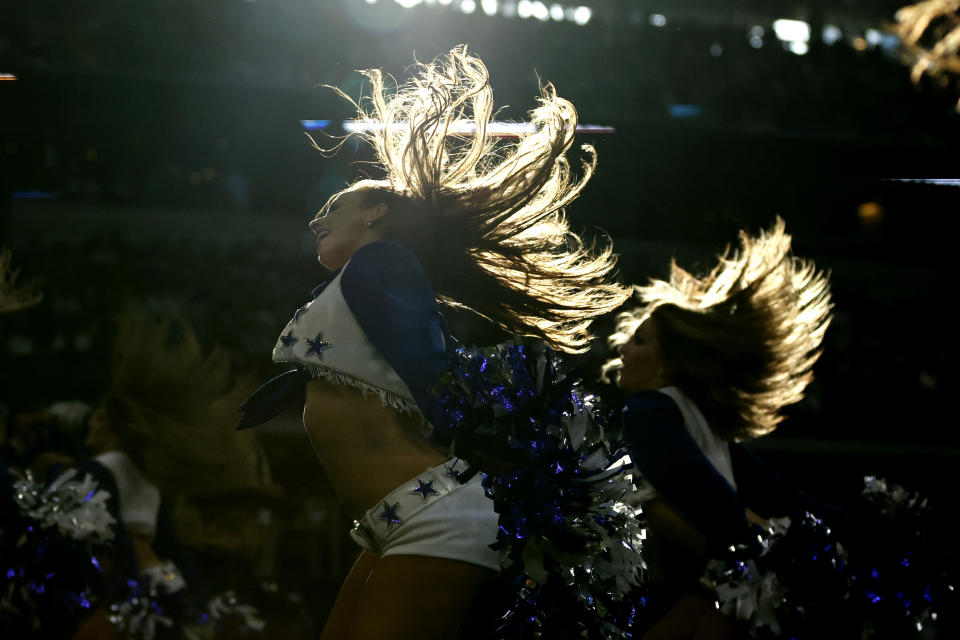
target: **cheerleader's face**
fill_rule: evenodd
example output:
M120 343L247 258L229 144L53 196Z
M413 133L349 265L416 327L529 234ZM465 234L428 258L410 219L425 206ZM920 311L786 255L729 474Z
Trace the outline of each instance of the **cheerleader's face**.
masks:
M316 237L316 245L319 261L327 268L333 270L341 268L359 248L372 241L383 239L383 228L377 224L386 212L386 205L381 203L368 203L361 190L343 192L330 200L310 223L309 227Z
M619 375L618 385L627 393L660 388L668 384L665 375L665 369L661 355L656 324L653 319L648 319L638 328L631 339L620 347L620 353L622 365Z

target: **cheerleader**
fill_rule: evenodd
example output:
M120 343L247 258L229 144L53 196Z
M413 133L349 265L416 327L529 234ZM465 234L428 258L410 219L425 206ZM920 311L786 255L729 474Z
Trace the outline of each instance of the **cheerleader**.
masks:
M315 235L319 261L334 274L288 322L274 348L273 361L296 364L297 369L269 383L244 405L243 428L268 420L292 400L303 403L305 430L347 513L356 519L352 537L364 550L343 585L322 637L326 640L346 638L451 638L484 582L501 568L501 553L489 547L497 539L498 517L480 482L433 432L431 387L450 365L452 344L438 303L470 310L510 333L536 337L564 353L584 351L592 318L616 308L628 295L624 288L607 280L615 264L609 247L595 252L570 231L562 211L583 189L595 166L595 152L585 145L584 177L575 180L564 153L572 146L577 117L574 106L545 85L532 116L534 131L506 144L486 132L494 107L487 69L481 61L461 46L433 63L420 65L410 82L388 92L380 71L366 71L373 93L359 108L359 119L373 125L365 135L385 176L356 182L332 196L309 225Z
M671 613L658 626L685 625L691 636L699 623L710 624L712 597L694 601L689 598L708 558L749 538L749 523L765 523L765 519L811 508L822 514L822 505L788 485L739 443L772 432L783 419L782 408L802 400L832 314L828 278L811 263L792 256L783 220L778 219L771 230L752 237L741 231L739 252L721 254L716 268L699 278L672 263L668 281L656 280L635 289L641 305L618 316L616 331L608 340L621 356L606 364L606 372L615 372L619 387L627 394L623 415L623 434L638 471L638 498L644 501L651 529L647 553L651 581L670 602L680 598L683 614Z
M103 601L118 604L121 614L112 614L122 632L141 611L130 611L125 599L139 604L148 600L144 594L160 594L168 616L174 619L175 631L182 625L192 624L192 595L187 589L193 565L176 532L176 517L189 514L194 504L234 492L255 492L271 483L264 454L251 433L239 438L232 432L236 404L251 388L233 376L229 357L223 349L205 350L189 325L168 321L152 322L141 316L124 316L119 319L112 359L111 384L90 417L86 445L93 455L76 470L79 476L91 475L110 495L107 504L117 523L109 553L101 559L108 578ZM101 622L96 615L81 634L100 633L89 626Z

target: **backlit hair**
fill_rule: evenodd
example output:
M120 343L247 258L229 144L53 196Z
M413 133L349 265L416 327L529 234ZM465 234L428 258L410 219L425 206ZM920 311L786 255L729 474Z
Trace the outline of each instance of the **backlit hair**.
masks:
M111 386L101 401L101 410L110 430L117 438L121 449L133 459L147 478L156 484L165 495L203 499L234 491L256 488L270 481L264 455L253 434L234 430L238 417L237 408L250 389L250 385L232 376L229 355L221 348L203 349L195 333L188 325L170 320L155 322L137 314L119 317L113 353Z
M799 401L813 377L812 368L820 354L824 334L830 322L832 308L828 277L811 262L792 256L783 220L778 217L771 230L752 237L740 231L740 251L731 253L729 246L719 258L718 266L700 279L672 262L668 281L652 279L648 285L634 287L641 306L619 314L615 332L607 340L613 348L630 341L636 329L650 318L654 323L668 379L691 397L720 436L730 440L752 438L770 432L782 421L781 408ZM604 372L617 371L623 364L619 359L608 361Z
M629 297L629 289L611 281L616 260L608 243L600 248L585 244L569 227L563 211L581 192L597 165L594 149L584 144L583 177L576 178L565 155L574 141L577 113L571 102L557 96L552 84L542 86L538 107L531 112L532 130L511 143L486 133L493 112L493 98L487 68L462 45L430 64L417 64L411 81L389 90L379 69L363 71L371 84L370 96L355 103L361 121L374 125L361 134L371 146L385 177L358 181L343 191L362 190L367 201L385 202L388 207L388 237L405 244L418 256L441 302L473 311L514 334L538 336L555 348L569 352L584 352L590 339L588 328L594 317L614 310Z
M17 285L17 278L20 270L12 266L12 254L8 248L0 248L0 313L9 313L29 308L38 304L42 301L43 295L36 280L32 280L22 285Z
M960 4L955 0L927 0L899 8L895 15L897 23L888 28L899 37L903 57L911 66L911 79L917 84L924 75L939 79L945 87L951 80L957 82L956 87L960 88L960 49ZM960 111L960 101L955 107Z

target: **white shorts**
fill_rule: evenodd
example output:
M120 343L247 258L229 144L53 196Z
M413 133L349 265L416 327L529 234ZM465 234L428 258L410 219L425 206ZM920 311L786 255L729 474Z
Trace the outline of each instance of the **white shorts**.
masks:
M398 555L414 555L459 560L498 571L503 558L501 552L491 549L490 545L496 542L499 515L494 511L492 500L485 496L479 473L462 485L452 474L464 469L466 465L453 459L445 463L426 470L392 492L366 513L354 526L350 536L363 548L383 556Z

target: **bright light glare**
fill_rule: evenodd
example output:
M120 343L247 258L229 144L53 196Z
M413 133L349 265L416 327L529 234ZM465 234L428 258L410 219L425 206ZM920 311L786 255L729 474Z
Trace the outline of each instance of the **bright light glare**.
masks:
M881 36L879 44L880 47L889 52L894 51L900 47L900 39L897 35L890 33L881 33Z
M750 41L749 39L750 45L754 48L761 48L763 45L763 38L758 36L751 36Z
M330 120L301 120L301 123L304 128L308 130L314 130L323 129L330 125Z
M789 42L789 50L793 53L799 55L803 55L807 53L809 48L806 42L797 41Z
M810 38L810 27L808 23L799 20L785 19L779 19L774 21L773 26L777 37L781 40L787 42L807 42Z
M718 57L722 55L722 47L718 44L712 44L709 49L710 53L713 57Z
M656 13L649 16L649 21L651 25L657 27L661 27L665 26L667 22L666 17L662 14Z
M537 127L529 122L512 122L492 121L487 123L486 133L494 137L514 137L524 134L534 133ZM359 133L383 129L383 124L378 122L351 120L346 120L342 122L343 130L347 133ZM447 135L463 135L473 133L476 129L475 122L462 120L453 122L447 131ZM603 125L585 124L576 126L576 132L601 133L615 133L614 127ZM402 128L408 127L407 123L396 123L393 127Z
M615 133L615 128L611 126L605 125L585 124L581 125L577 124L575 131L579 132L602 133Z
M762 38L765 33L764 29L761 25L756 25L751 28L750 32L751 36L758 37Z
M550 0L393 0L396 4L408 10L419 5L434 6L438 5L456 7L466 14L472 14L480 10L488 16L501 15L505 17L534 18L544 22L552 20L558 22L566 20L582 26L588 24L593 17L593 11L589 6L571 5ZM659 26L666 24L666 18L660 14L655 14L649 18ZM377 4L380 0L363 0L368 4Z
M865 34L865 38L868 44L875 46L879 44L882 40L882 35L877 29L867 28Z
M0 81L15 81L17 80L17 76L15 74L9 73L0 73Z
M824 43L828 45L832 45L842 39L843 35L841 29L835 25L828 24L824 26L822 36Z
M513 136L535 132L536 128L533 123L525 122L515 123L494 121L487 123L487 134L493 136ZM358 133L383 129L384 125L379 122L375 122L352 120L344 120L343 125L344 131L348 133ZM447 135L460 135L471 134L477 129L474 121L453 121L447 130ZM408 127L407 123L396 123L392 126L399 129Z
M532 4L532 14L537 20L545 21L549 19L549 10L545 4L539 0L535 0Z
M960 179L938 178L902 178L898 179L890 179L897 182L902 182L919 183L943 186L951 186L960 187Z

